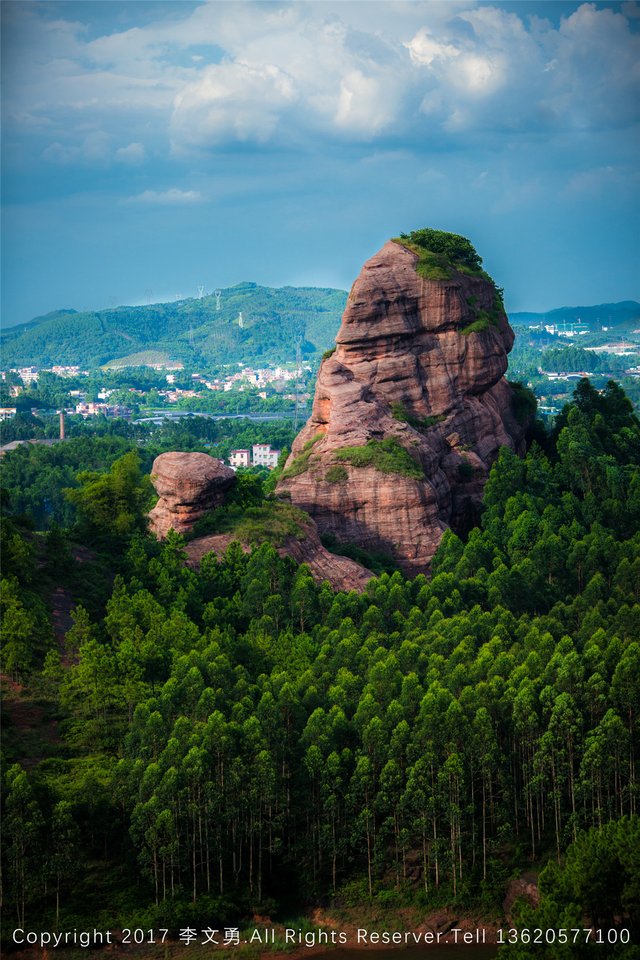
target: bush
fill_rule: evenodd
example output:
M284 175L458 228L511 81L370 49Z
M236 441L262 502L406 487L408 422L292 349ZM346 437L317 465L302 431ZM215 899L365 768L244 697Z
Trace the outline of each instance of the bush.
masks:
M332 356L335 352L338 346L334 346L326 351L322 354L322 360L327 359Z
M324 481L331 483L338 483L342 486L348 479L348 474L345 468L337 465L332 465L327 471L324 477Z
M424 418L418 418L410 414L404 404L400 402L391 403L392 416L397 420L401 422L406 422L416 429L426 429L445 419L445 415L441 415Z
M420 259L416 267L418 274L430 280L448 280L452 278L451 266L462 273L494 282L482 268L482 259L468 239L460 235L429 228L424 228L407 234L402 232L398 238L391 238L396 242L400 243L419 255Z
M464 461L459 465L459 475L462 482L468 481L473 478L474 473L474 469L471 463L466 460L462 460Z
M322 438L323 434L318 434L310 440L306 442L301 453L296 457L292 463L281 475L281 479L288 479L299 475L307 471L309 464L309 459L311 455L314 444Z
M294 506L275 499L264 501L258 505L242 508L234 504L227 511L217 511L207 516L206 523L199 523L197 535L214 534L231 534L240 541L246 543L261 543L266 541L275 546L282 546L287 536L293 536L299 540L304 540L306 535L302 525L309 520L308 515Z

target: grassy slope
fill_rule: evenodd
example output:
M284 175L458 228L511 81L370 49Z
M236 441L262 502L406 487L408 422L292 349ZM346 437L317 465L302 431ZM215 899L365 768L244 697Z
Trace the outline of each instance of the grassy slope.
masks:
M347 292L332 289L287 287L276 289L243 283L223 291L218 311L215 296L194 300L57 316L30 327L19 326L2 334L3 359L7 366L63 364L102 365L112 360L147 350L160 350L185 362L283 361L292 359L295 353L294 336L303 336L302 350L305 355L320 354L332 344L346 303ZM243 330L237 325L240 311L243 315Z

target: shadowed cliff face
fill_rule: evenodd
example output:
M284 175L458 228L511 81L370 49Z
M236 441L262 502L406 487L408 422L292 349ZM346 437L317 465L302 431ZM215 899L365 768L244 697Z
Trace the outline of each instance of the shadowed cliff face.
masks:
M501 445L522 453L525 429L515 418L513 394L504 377L514 334L490 282L453 271L452 281L426 281L415 272L418 255L391 240L365 264L350 293L333 355L321 363L311 418L295 442L277 492L289 491L293 503L313 516L321 533L333 533L340 542L392 553L409 574L425 572L446 528L461 532L468 528L477 514L488 473ZM382 472L373 465L359 466L341 457L339 451L391 439L403 472ZM474 323L485 329L463 333Z

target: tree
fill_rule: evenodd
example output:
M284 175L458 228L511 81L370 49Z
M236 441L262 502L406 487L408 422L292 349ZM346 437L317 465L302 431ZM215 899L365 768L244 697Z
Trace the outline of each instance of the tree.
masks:
M38 622L34 613L26 608L19 597L19 588L16 578L9 580L3 580L0 586L2 621L0 628L0 639L3 670L13 677L17 683L31 666L38 637Z
M7 771L7 794L3 824L3 839L8 848L7 855L9 862L9 879L13 887L18 922L24 929L25 907L32 883L37 879L42 861L42 837L44 822L37 800L26 774L17 763Z
M72 805L66 801L61 801L55 806L51 822L51 853L49 861L49 869L55 880L56 888L56 933L59 925L60 892L66 887L70 886L80 875L79 848L80 833L72 814Z
M141 461L136 451L131 451L114 462L108 475L85 471L78 474L79 489L67 489L66 496L75 506L81 519L85 534L91 542L99 538L106 538L108 542L119 543L137 533L145 532L148 524L147 513L153 503L154 491L149 477L141 475L140 466Z

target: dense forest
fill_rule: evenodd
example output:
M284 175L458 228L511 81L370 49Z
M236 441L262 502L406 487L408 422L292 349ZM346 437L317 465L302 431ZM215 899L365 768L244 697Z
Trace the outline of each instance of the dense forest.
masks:
M33 517L39 530L48 530L52 522L68 529L77 519L76 509L66 492L78 487L78 474L83 470L107 472L114 462L132 449L136 449L142 474L149 474L155 457L170 450L209 452L220 458L228 458L231 449L251 449L254 443L271 443L274 449L289 450L295 436L292 422L278 421L267 424L253 423L247 419L215 421L201 418L186 418L174 423L166 419L160 427L149 424L131 424L121 419L107 420L103 417L66 426L67 432L73 439L65 443L48 446L37 444L22 445L3 458L0 467L1 484L8 494L13 512L20 514L27 513Z
M428 578L381 574L362 595L335 593L265 541L246 553L235 543L219 561L209 554L198 570L185 565L184 541L173 533L161 544L146 534L144 517L153 499L147 475L150 452L128 437L76 440L65 445L59 462L32 449L3 457L2 574L2 670L14 680L6 698L2 777L5 928L54 929L242 924L254 913L278 916L316 904L349 910L375 901L378 916L408 904L424 912L444 904L498 918L508 881L528 870L540 872L539 910L516 904L515 913L528 928L584 927L583 916L605 931L605 942L506 946L507 957L637 956L640 935L638 778L640 678L640 425L622 388L611 381L601 395L584 379L550 435L540 426L524 459L503 448L487 482L480 525L463 539L446 532ZM20 689L56 724L57 739L25 748L13 719ZM273 479L240 475L233 509L271 508ZM69 592L77 603L63 648L55 641L49 604L58 590ZM616 931L630 930L631 944L622 946ZM40 536L45 514L56 521Z
M247 282L222 290L219 303L215 294L194 299L132 307L124 306L98 311L62 313L54 311L35 322L3 331L1 335L3 362L9 368L35 363L40 366L61 365L100 366L118 358L149 350L164 352L167 362L172 358L188 363L230 363L249 360L283 362L295 358L295 339L299 338L303 356L319 355L333 343L346 302L347 292L329 288L268 288Z

